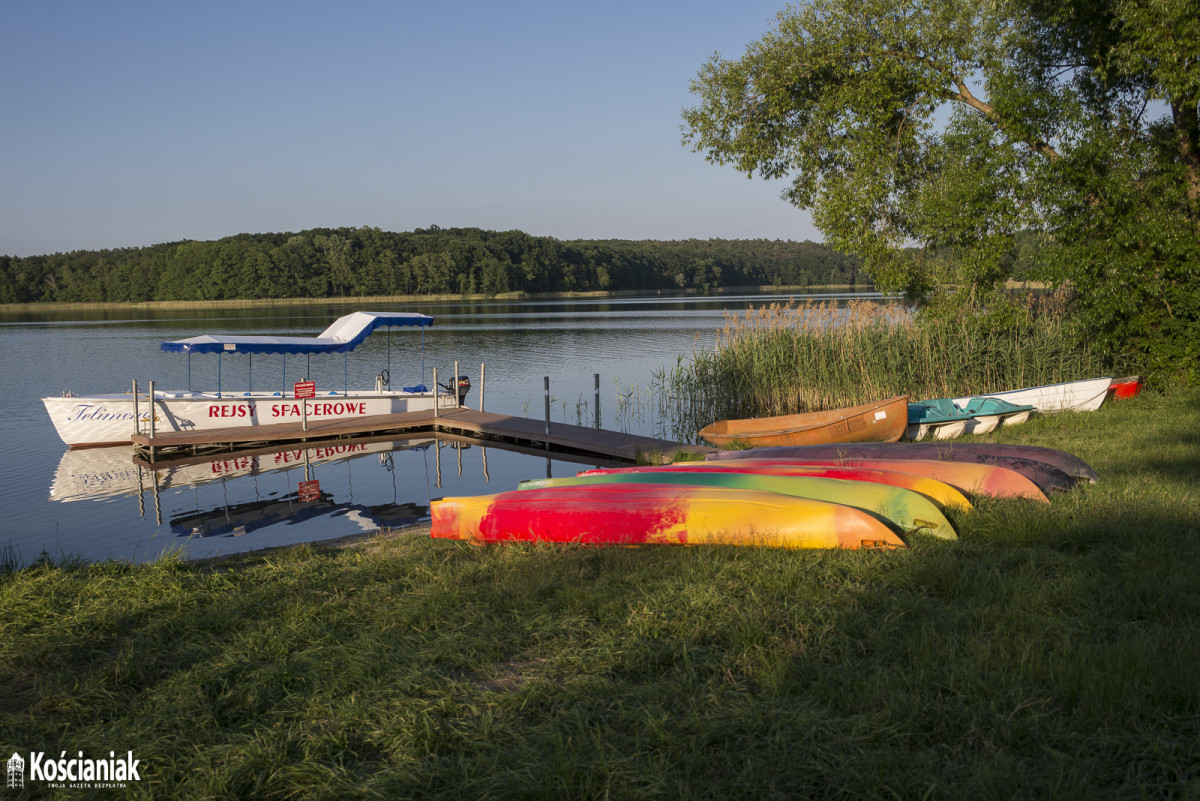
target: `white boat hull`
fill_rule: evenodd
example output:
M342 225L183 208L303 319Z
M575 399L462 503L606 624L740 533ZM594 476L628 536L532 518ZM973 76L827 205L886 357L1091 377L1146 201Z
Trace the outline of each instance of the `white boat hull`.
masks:
M989 397L1001 399L1016 405L1030 405L1040 413L1063 411L1093 411L1099 408L1107 396L1108 389L1112 381L1111 377L1102 378L1034 387L1025 389L964 397L953 399L956 405L964 405L974 397Z
M382 390L327 393L303 401L268 393L154 392L154 431L200 431L210 429L257 426L300 421L306 413L300 404L306 404L308 420L314 422L336 419L354 419L407 412L432 411L435 401L434 394ZM60 438L70 447L87 447L129 443L136 429L146 434L150 429L150 400L148 395L139 395L136 413L132 394L50 397L42 400ZM457 406L457 396L442 391L436 401L442 409Z

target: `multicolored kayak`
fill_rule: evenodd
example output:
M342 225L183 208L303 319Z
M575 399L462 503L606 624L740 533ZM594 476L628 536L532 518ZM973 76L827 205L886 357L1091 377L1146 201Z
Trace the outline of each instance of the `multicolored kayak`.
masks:
M628 484L688 486L710 486L771 492L850 506L875 514L891 524L902 534L925 533L944 539L956 539L957 535L952 526L935 504L927 497L911 490L870 482L816 477L717 472L691 472L660 470L531 480L520 483L520 490L556 487L585 486L599 484Z
M485 543L523 541L616 545L668 544L685 545L731 545L794 548L904 548L904 542L887 525L860 509L768 492L715 487L613 484L509 491L493 495L447 498L432 502L432 536Z
M881 484L910 490L929 498L939 508L953 508L965 511L974 508L963 492L942 481L902 472L824 465L800 465L784 461L760 464L749 461L724 461L720 462L683 462L666 465L598 469L580 472L579 477L595 475L653 472L708 473L731 473L828 478Z
M811 460L736 460L737 464L759 467L775 464L785 464L805 466L819 465L856 467L909 473L942 481L966 493L996 497L1019 497L1048 503L1046 495L1029 479L1010 469L977 463L935 461L937 460L869 459L851 458L847 459Z
M1016 459L1043 463L1062 472L1070 477L1096 483L1099 477L1092 468L1082 460L1070 453L1056 449L1038 446L990 443L842 443L837 445L761 448L737 451L721 451L709 454L706 459L713 461L746 459L815 458L821 459L846 457L869 458L937 459L943 461L973 461L1017 469L1008 460Z

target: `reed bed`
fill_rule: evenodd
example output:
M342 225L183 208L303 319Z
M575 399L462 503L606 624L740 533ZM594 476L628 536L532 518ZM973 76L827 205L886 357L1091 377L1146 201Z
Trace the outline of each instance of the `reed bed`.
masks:
M1100 355L1077 342L1060 299L1053 297L1028 299L998 314L988 316L969 313L951 317L920 314L895 301L814 302L775 304L728 317L714 348L700 349L657 377L664 408L679 432L693 431L716 419L770 416L836 408L904 394L915 400L988 393L1103 375Z

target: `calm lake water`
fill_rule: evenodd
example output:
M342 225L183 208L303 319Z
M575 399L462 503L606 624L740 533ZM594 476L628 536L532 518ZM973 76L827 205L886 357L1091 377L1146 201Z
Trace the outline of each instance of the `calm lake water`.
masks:
M5 513L0 531L0 559L28 563L42 555L146 561L173 550L200 557L345 536L428 521L430 499L506 491L527 477L572 475L592 464L431 437L262 451L151 471L134 466L129 447L68 451L53 429L39 399L71 390L77 394L128 391L134 378L168 390L188 387L187 357L161 352L159 342L206 333L315 335L336 318L358 309L417 311L436 318L424 336L424 374L421 332L402 329L377 333L351 355L312 357L311 374L320 388L369 387L390 358L392 386L431 382L431 368L448 377L456 359L475 384L465 403L478 409L480 364L486 364L485 410L540 419L544 416L543 375L551 377L552 421L592 425L595 419L594 374L600 373L600 422L607 428L670 438L669 422L655 418L648 398L656 370L672 368L696 348L712 346L727 314L785 299L765 294L711 297L427 303L378 306L314 305L242 309L147 311L0 312L0 375L9 403L0 418L0 499ZM222 388L280 388L304 377L304 357L235 356L221 359ZM191 384L198 390L217 386L217 358L196 356L191 359ZM320 498L301 501L299 485L307 478L319 481ZM858 296L832 294L817 298L843 300Z

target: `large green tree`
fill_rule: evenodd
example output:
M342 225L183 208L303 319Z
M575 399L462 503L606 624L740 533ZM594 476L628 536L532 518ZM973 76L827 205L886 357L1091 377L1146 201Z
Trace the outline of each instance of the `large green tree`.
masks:
M832 247L861 256L878 284L939 308L996 307L999 287L1012 270L1018 232L1043 232L1041 275L1071 287L1083 334L1108 348L1115 361L1196 382L1200 357L1200 19L1195 0L812 0L779 13L774 27L735 61L714 55L692 83L700 102L684 111L684 142L714 162L766 177L791 179L784 197L810 213Z

